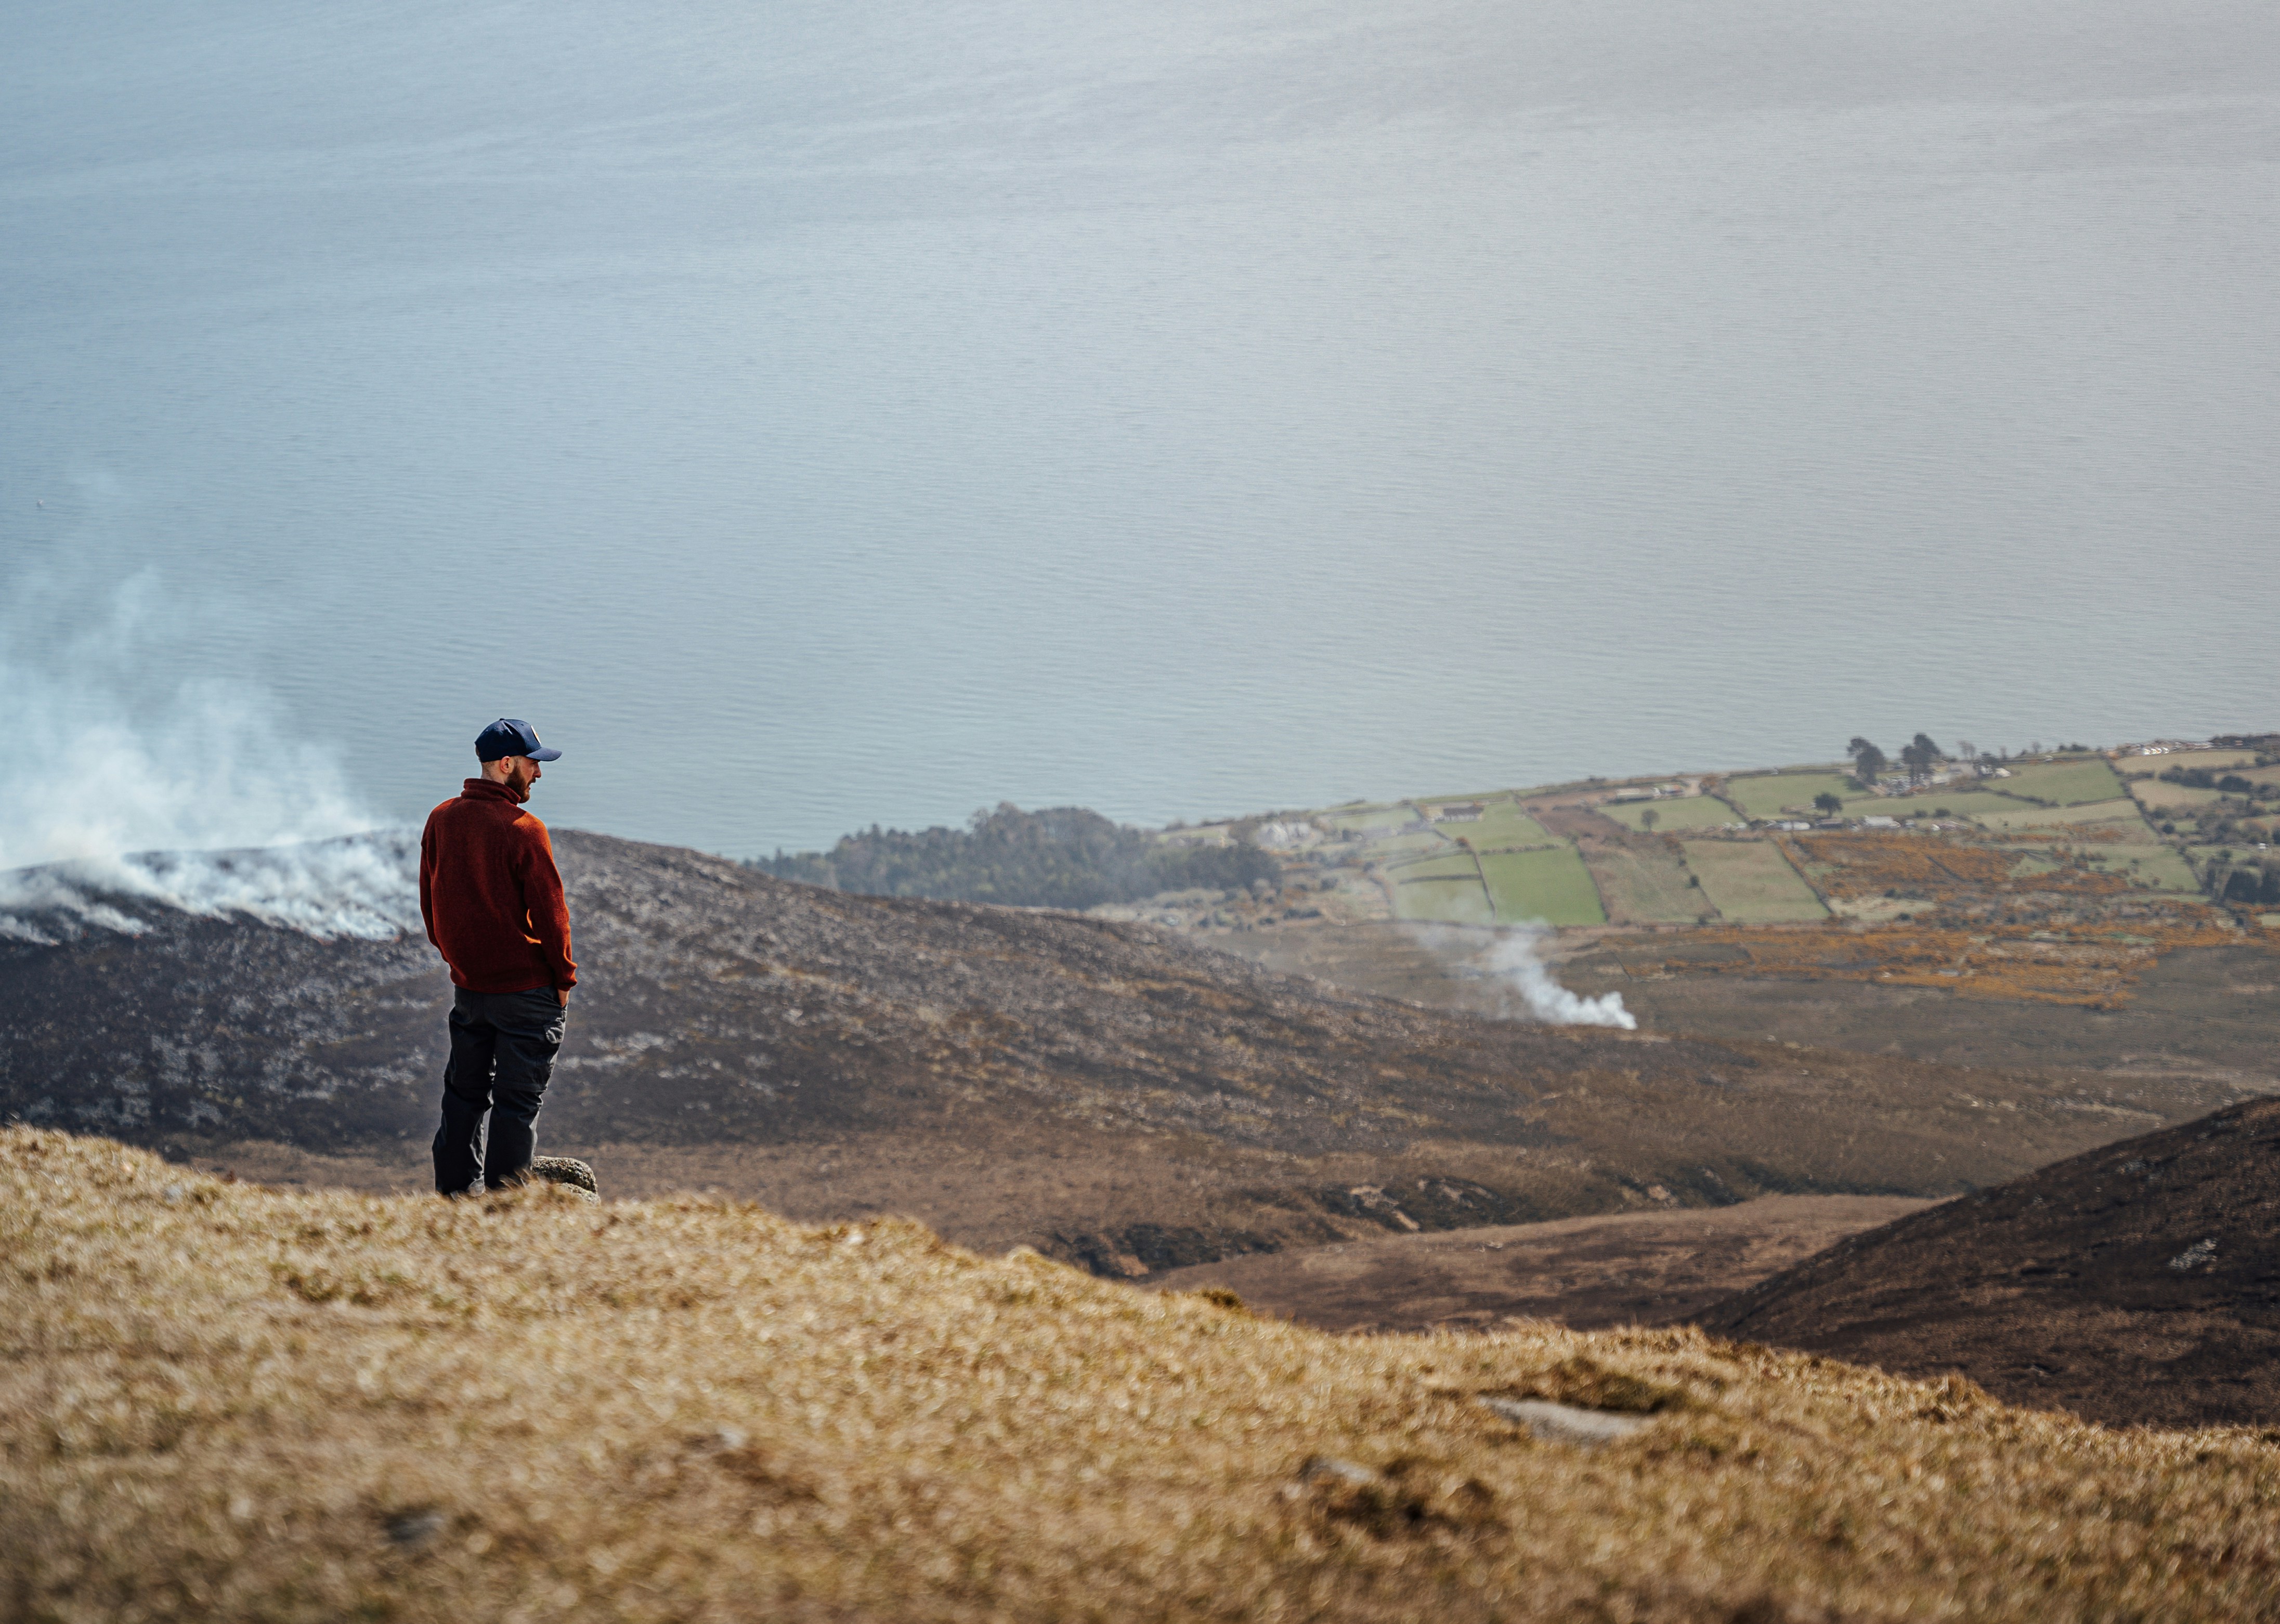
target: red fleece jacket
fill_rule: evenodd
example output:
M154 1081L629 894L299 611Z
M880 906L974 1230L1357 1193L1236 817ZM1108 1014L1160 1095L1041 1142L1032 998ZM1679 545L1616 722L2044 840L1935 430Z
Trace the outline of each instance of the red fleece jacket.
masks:
M428 938L440 951L457 985L476 992L502 994L550 988L566 990L577 981L566 903L546 827L504 786L481 778L466 779L461 795L434 808L423 832L420 880L420 903Z

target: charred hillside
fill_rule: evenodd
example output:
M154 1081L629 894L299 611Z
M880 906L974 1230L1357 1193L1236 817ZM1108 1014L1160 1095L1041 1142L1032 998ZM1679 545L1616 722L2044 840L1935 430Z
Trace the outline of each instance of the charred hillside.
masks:
M1524 1025L1421 1008L1272 973L1141 926L953 903L860 897L790 883L698 853L566 831L558 836L583 980L541 1129L545 1144L615 1166L620 1191L705 1184L815 1217L905 1210L977 1245L1027 1242L1100 1269L1129 1273L1339 1235L1555 1217L1635 1205L1717 1205L1770 1191L1946 1195L1991 1182L2160 1119L2124 1085L2020 1077L1760 1045ZM0 941L0 1115L207 1156L256 1140L337 1159L323 1175L409 1185L424 1177L450 986L424 940L342 940L136 906L137 934L48 919L50 942Z
M2010 1402L2067 1408L2094 1420L2176 1426L2280 1424L2280 1101L2256 1099L2178 1127L2108 1146L1849 1240L1714 1307L1696 1321L1722 1335L1806 1350L1918 1375L1960 1372Z

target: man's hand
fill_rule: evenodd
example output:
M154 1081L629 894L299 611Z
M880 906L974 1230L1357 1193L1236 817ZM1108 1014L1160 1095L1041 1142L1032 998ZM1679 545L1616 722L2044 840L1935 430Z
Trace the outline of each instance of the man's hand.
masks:
M569 988L556 988L558 1004L566 1009L569 995Z

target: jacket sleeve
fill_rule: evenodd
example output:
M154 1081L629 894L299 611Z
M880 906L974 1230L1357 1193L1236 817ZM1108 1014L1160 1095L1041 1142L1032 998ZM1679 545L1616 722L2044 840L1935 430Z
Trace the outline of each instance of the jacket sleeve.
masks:
M537 947L557 989L566 990L576 985L576 966L572 956L571 929L564 889L546 831L539 825L525 850L522 881L528 933Z
M423 829L419 869L419 897L423 923L428 939L440 949L435 932L433 903L434 877L436 861L436 840L434 819L432 815Z

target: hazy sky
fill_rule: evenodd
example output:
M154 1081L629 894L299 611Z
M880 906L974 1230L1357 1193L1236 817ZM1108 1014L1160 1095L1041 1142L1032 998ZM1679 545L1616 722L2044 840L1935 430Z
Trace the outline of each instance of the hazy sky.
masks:
M1002 797L1150 820L1646 770L1829 758L1855 732L2007 743L2280 725L2273 668L2280 14L2267 4L1167 5L269 5L228 0L189 12L152 5L12 5L0 146L0 857L77 836L152 844L274 837L350 805L405 820L453 788L484 720L521 714L570 753L541 789L556 820L737 852L821 843L853 825L948 821Z

